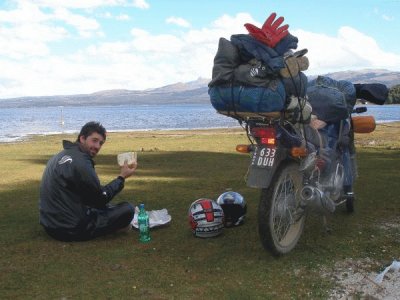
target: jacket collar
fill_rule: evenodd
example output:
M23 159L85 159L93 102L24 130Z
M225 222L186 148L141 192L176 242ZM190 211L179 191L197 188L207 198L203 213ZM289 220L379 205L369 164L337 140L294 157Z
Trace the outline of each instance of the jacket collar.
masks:
M90 155L84 151L83 152L78 142L72 142L67 140L63 140L62 142L64 150L71 149L83 153L92 163L94 167L95 163Z
M78 148L80 151L80 148L77 142L73 143L73 142L67 140L63 140L62 142L64 150L65 149L69 149Z

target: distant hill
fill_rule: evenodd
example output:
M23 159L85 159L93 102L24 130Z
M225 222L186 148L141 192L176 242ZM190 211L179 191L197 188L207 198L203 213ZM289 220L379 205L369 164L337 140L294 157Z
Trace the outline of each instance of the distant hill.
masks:
M119 105L130 104L134 105L175 104L187 104L206 103L209 101L207 84L211 79L200 78L194 81L183 83L177 83L157 88L144 90L109 90L101 91L90 94L65 95L30 97L24 97L8 99L0 99L0 108L60 106L95 105ZM366 70L338 72L335 73L323 74L337 80L347 80L356 83L369 83L373 82L386 84L389 88L400 83L400 72L385 70L366 69ZM316 76L309 76L310 80Z

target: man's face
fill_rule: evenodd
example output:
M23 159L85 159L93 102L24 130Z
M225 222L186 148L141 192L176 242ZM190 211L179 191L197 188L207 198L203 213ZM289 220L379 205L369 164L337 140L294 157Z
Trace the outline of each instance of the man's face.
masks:
M81 149L85 152L89 154L92 158L94 158L100 150L105 141L102 135L98 134L99 133L94 132L86 138L82 135L79 140L80 140Z

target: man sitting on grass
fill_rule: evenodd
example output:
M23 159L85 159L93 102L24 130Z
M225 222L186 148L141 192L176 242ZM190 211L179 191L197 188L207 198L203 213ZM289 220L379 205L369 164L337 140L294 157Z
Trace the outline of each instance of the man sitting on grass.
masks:
M44 228L48 235L58 240L65 241L84 241L120 230L129 228L134 215L134 206L125 202L114 205L109 204L113 197L123 189L125 179L134 174L137 164L129 166L125 163L121 168L120 175L105 186L101 186L99 179L95 171L93 159L100 150L106 139L106 129L98 122L89 122L83 126L75 143L63 140L63 146L64 150L51 158L48 162L43 174L40 190L40 201L39 205L40 217L40 223Z

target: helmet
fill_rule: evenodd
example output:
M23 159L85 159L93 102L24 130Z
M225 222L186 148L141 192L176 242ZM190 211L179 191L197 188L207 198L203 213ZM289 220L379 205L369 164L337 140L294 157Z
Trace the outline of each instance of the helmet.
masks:
M244 220L247 210L247 206L243 196L236 192L232 191L228 191L223 193L218 197L217 202L222 208L224 212L225 219L225 226L227 227L236 226L242 224Z
M218 236L221 232L222 234L224 214L222 208L213 200L204 198L200 198L192 203L190 206L188 214L189 216L189 221L193 234L197 237L205 237L203 238Z

